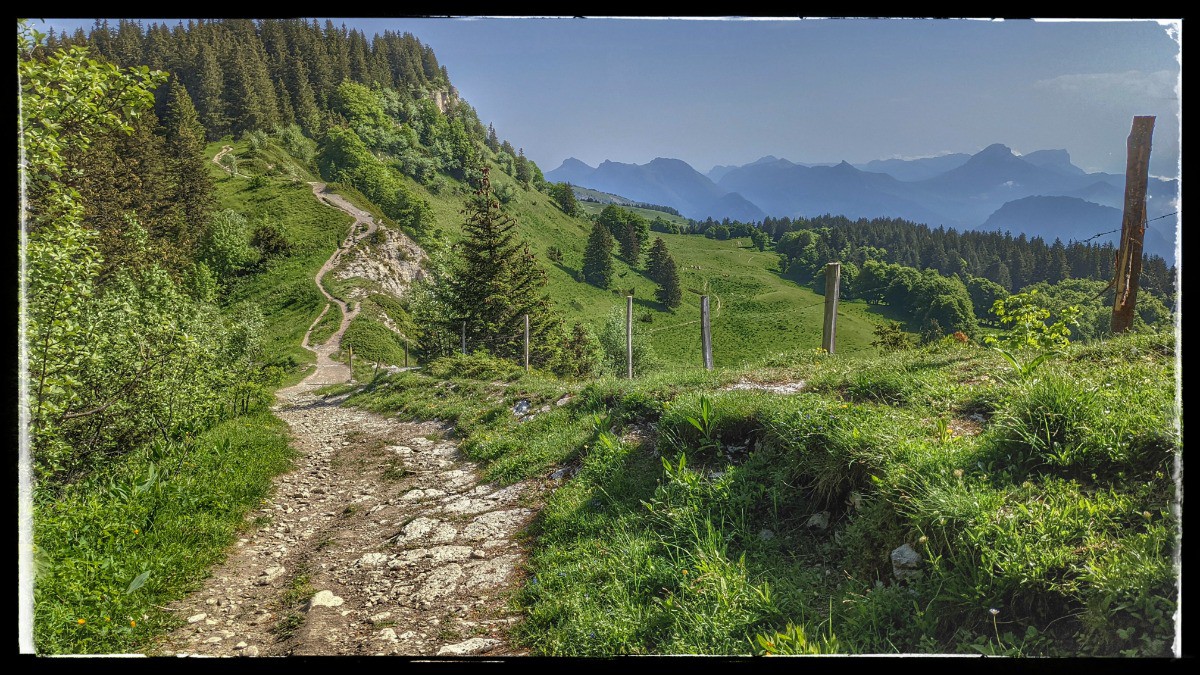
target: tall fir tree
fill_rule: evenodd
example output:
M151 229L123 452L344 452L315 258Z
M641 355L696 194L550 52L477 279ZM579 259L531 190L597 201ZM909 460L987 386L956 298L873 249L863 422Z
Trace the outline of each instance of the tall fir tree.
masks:
M196 235L207 221L214 205L213 183L204 153L204 128L199 119L197 112L187 91L177 78L172 77L168 87L167 106L165 120L167 148L176 179L173 201L181 207L186 224L179 236L180 243L189 249L195 242Z
M501 211L490 184L488 170L483 168L478 191L469 199L463 212L466 218L463 227L464 237L457 246L458 258L444 284L434 292L445 308L442 331L458 335L465 321L468 351L481 348L500 358L517 358L523 354L524 315L528 314L530 323L530 358L533 365L546 365L556 353L561 321L552 311L549 295L545 292L546 274L538 265L527 244L517 238L515 219Z
M647 260L647 270L649 278L657 283L661 282L664 262L670 256L664 240L660 237L657 237L649 252Z
M593 227L586 246L584 254L582 273L585 281L600 288L608 288L611 282L613 271L612 253L614 241L606 226L598 222Z
M678 307L682 301L682 292L675 262L668 253L661 264L656 299L668 308Z

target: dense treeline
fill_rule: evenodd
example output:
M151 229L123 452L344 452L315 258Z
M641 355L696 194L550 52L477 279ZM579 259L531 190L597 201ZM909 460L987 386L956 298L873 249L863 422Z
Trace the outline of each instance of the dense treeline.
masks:
M767 218L757 223L712 220L691 221L688 231L719 239L755 236L755 231L765 232L775 244L786 268L811 256L822 264L832 261L852 262L861 267L868 258L920 269L933 269L944 275L985 278L1012 292L1039 282L1055 283L1067 279L1111 279L1114 272L1115 248L1109 243L1047 241L1041 237L1014 236L1010 233L970 231L959 232L953 228L935 228L898 218L850 219L843 216L824 215L812 218ZM1169 303L1173 302L1175 269L1159 256L1145 256L1140 285ZM812 232L813 239L795 234L800 231Z
M89 32L79 28L71 35L47 36L47 49L73 44L89 46L95 54L123 67L142 65L172 73L180 80L195 103L209 140L250 130L297 124L311 135L328 122L338 86L347 80L363 85L394 90L402 99L413 101L438 90L453 98L445 68L439 65L432 49L410 34L387 31L370 39L362 32L326 21L324 25L299 19L272 19L253 21L248 19L192 20L172 26L121 19L115 26L100 20Z

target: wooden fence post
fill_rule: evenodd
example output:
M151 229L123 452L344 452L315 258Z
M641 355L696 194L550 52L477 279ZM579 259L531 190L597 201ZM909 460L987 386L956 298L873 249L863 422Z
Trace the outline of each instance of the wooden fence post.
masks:
M840 292L840 263L835 262L827 264L825 272L826 280L823 331L822 346L828 354L833 354L835 350L836 334L836 315L838 300L838 296Z
M1111 329L1113 333L1125 332L1132 327L1143 254L1143 247L1146 219L1146 195L1152 134L1155 121L1155 116L1135 116L1127 142L1127 163L1123 217L1115 280L1115 298L1111 318Z
M527 373L530 371L529 346L530 340L530 330L529 315L525 313L524 318L524 366Z
M703 360L706 370L713 370L713 362L711 342L710 316L709 307L709 296L701 296L701 329L702 351Z
M627 370L627 379L633 379L633 365L632 361L633 357L632 324L633 310L633 295L626 296L627 301L626 314L626 342Z

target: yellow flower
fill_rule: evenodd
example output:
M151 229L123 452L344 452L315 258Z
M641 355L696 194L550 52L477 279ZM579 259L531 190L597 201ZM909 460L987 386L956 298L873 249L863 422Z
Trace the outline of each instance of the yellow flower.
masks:
M82 625L86 623L86 620L82 618L81 618L77 620L77 624Z
M137 527L136 529L135 527L134 532L135 535L140 533L140 531Z
M132 620L130 621L131 627L136 627L136 621Z
M683 575L687 575L689 573L687 569L683 569L682 572Z
M105 620L107 621L111 621L110 617L107 617L106 615Z

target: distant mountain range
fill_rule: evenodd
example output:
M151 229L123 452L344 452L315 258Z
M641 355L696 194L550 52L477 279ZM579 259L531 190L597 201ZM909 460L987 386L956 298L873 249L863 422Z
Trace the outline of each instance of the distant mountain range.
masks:
M1124 195L1124 175L1086 172L1072 163L1067 150L1044 150L1018 155L1005 145L994 144L972 155L957 153L925 158L876 160L862 164L802 164L769 155L746 165L717 165L705 175L679 159L657 158L642 166L606 161L594 168L572 157L545 178L622 195L634 200L671 206L687 217L755 221L767 216L811 217L828 213L854 218L897 217L930 225L970 229L999 229L1048 239L1079 240L1120 226ZM1176 211L1177 180L1149 179L1146 217L1155 218ZM1146 250L1174 262L1174 217L1159 221L1148 228Z

